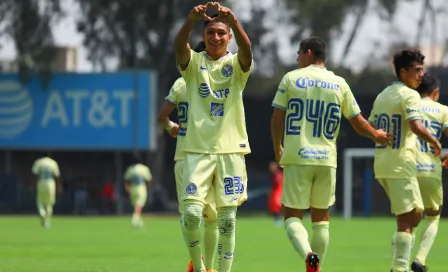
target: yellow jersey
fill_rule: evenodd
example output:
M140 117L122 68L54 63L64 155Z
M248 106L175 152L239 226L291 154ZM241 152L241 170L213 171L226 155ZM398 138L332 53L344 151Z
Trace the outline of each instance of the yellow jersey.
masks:
M284 76L279 86L274 99L272 105L286 111L284 135L284 150L280 164L313 165L337 167L337 155L336 140L338 135L342 114L347 118L352 118L360 114L360 109L346 81L324 67L313 65L292 71Z
M187 100L188 96L186 90L186 85L184 80L182 77L177 79L170 90L169 95L164 99L177 106L178 116L179 130L178 134L176 138L176 148L175 152L174 161L184 160L184 152L182 152L183 142L184 142L184 138L187 132L187 125L189 104Z
M54 181L54 178L60 176L60 173L58 165L56 161L49 157L44 157L35 161L32 168L32 173L36 175L38 178L38 182L43 182Z
M242 97L243 92L253 64L247 72L242 71L237 54L229 53L225 56L217 60L213 60L204 52L197 53L191 50L191 57L187 67L184 71L178 66L180 72L186 83L187 99L189 103L187 119L188 119L187 128L188 133L185 134L182 151L187 152L210 154L231 153L239 153L246 154L250 153L250 148L246 128L244 107Z
M422 108L421 112L423 120L422 121L425 126L432 135L439 140L440 140L442 134L448 126L448 107L432 100L429 98L422 98ZM417 144L417 177L428 177L440 180L442 179L442 167L440 157L435 157L433 148L425 141L418 139Z
M385 146L378 144L375 146L374 169L376 178L410 178L416 176L416 135L412 132L409 121L418 119L422 119L421 114L421 99L418 92L408 87L401 82L395 82L385 89L376 97L371 114L368 121L378 129L383 129L387 132L395 136L394 144Z

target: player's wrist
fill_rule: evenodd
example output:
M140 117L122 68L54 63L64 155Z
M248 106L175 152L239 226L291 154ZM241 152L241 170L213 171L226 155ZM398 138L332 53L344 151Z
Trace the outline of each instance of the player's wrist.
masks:
M238 19L234 18L232 21L232 19L228 21L229 25L232 29L239 25L239 23Z
M174 122L170 120L166 126L165 124L165 129L168 131L172 130L174 128L175 124Z

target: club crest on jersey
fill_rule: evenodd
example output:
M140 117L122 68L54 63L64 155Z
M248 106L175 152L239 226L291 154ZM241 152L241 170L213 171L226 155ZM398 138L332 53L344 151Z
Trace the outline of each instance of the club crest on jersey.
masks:
M233 72L233 66L229 64L225 64L221 69L221 72L223 76L228 77L232 76Z
M186 190L187 194L191 195L196 193L197 189L197 186L195 184L191 183L187 186Z
M199 88L198 91L200 97L205 98L210 94L211 90L207 83L201 83Z

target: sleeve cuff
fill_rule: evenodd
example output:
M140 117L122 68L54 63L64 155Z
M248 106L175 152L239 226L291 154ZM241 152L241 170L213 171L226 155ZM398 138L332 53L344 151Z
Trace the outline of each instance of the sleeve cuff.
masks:
M351 119L359 115L361 112L360 110L359 110L355 112L348 117L347 118L347 119Z
M412 116L406 119L404 119L410 121L415 120L422 120L422 116Z
M272 107L282 109L280 110L285 110L286 111L287 110L286 107L280 105L275 103L274 104L273 102Z
M166 96L165 100L170 102L171 103L176 105L177 103L178 102L174 99L167 97Z

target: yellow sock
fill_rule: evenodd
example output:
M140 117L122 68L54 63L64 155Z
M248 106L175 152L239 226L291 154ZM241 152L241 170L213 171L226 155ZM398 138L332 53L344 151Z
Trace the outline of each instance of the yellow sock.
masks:
M412 234L405 232L395 232L394 242L393 247L394 245L393 262L393 271L408 271L409 267L409 263L411 255L412 239Z
M206 268L210 270L212 270L214 266L214 262L216 257L218 242L219 234L217 226L217 221L205 221L204 244L204 263Z
M425 264L426 260L426 259L433 244L438 231L438 228L440 216L426 216L425 222L426 224L424 228L422 229L420 246L417 254L416 257L420 262L420 263Z
M308 234L300 219L298 218L292 217L285 220L285 229L289 239L294 248L304 260L307 258L308 253L312 251L310 244L308 240Z
M311 240L311 249L319 255L320 263L321 267L324 260L327 250L329 243L329 222L327 221L322 221L320 222L316 222L312 224L313 232L313 234Z

